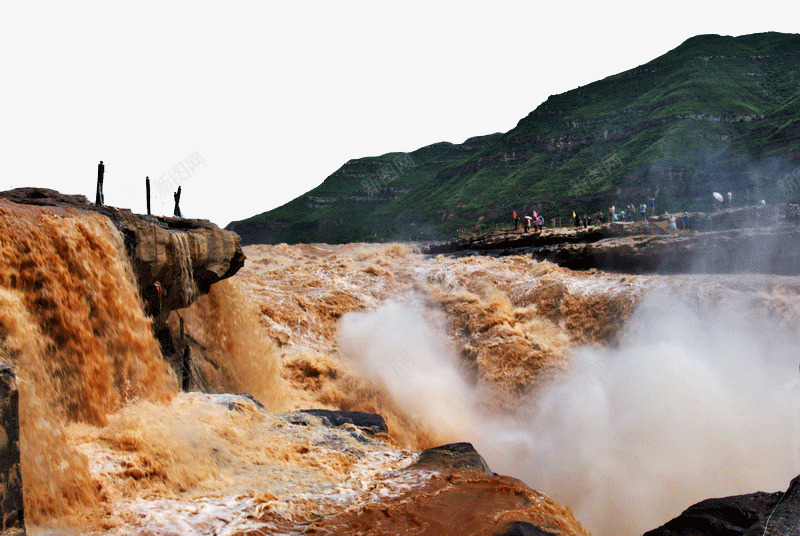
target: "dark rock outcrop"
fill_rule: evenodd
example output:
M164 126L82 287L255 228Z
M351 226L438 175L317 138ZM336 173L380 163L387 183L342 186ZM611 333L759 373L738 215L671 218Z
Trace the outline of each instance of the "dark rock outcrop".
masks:
M432 469L436 470L449 469L471 469L492 476L496 475L490 469L487 463L475 449L471 443L464 442L444 445L428 449L422 451L417 461L408 468L411 469Z
M527 522L511 522L505 531L496 536L558 536L551 532L547 532Z
M99 213L109 218L121 233L148 313L154 318L157 332L161 328L171 310L187 307L200 295L207 293L213 283L233 275L243 266L245 258L238 235L220 228L207 220L188 219L134 214L129 210L94 204L82 195L67 195L45 188L19 188L0 193L0 197L19 204L57 207Z
M346 425L351 425L371 435L382 433L388 433L388 428L382 416L377 414L352 411L317 409L307 409L299 411L289 418L293 424L307 424L304 416L309 415L320 419L323 425L331 427L338 427Z
M753 536L793 534L800 516L800 475L791 481L788 491L771 493L759 492L750 494L704 500L690 507L680 515L659 528L647 532L644 536Z
M800 228L784 226L764 229L747 229L694 233L680 233L664 235L641 235L605 239L594 243L566 244L556 247L532 249L531 253L536 257L553 261L560 265L573 269L588 269L592 268L637 273L725 273L748 272L794 275L800 274L800 255L797 250L800 245Z
M0 533L5 534L24 534L24 527L22 482L20 468L19 431L19 421L18 410L19 396L14 371L8 364L0 362L0 420L0 476Z

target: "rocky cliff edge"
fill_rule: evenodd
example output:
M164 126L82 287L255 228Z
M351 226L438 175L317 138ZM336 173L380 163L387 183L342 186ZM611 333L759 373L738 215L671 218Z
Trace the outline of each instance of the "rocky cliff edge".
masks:
M91 203L85 196L64 194L46 188L19 188L0 193L0 199L5 199L18 204L67 208L98 213L109 218L122 235L147 312L154 318L157 330L162 327L170 311L189 306L198 296L207 293L212 284L235 274L244 264L245 257L238 234L220 228L209 221L204 220L134 214L130 210Z

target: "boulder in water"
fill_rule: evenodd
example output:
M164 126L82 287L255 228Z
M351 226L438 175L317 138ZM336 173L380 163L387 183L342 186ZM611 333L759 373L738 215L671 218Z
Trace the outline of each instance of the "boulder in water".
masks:
M305 409L298 412L300 414L313 416L319 418L325 426L337 427L349 424L354 426L370 434L384 433L388 433L388 428L382 416L377 414L351 411L316 409ZM306 424L302 418L295 418L290 421L296 424Z
M490 469L487 463L481 455L476 450L471 443L462 442L444 445L424 450L420 454L419 458L409 469L432 469L436 470L449 469L471 469L492 476L496 475Z

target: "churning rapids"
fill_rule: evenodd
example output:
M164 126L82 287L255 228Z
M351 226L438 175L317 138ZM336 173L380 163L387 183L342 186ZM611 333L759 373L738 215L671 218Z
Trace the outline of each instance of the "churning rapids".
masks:
M348 245L250 246L247 264L234 278L216 284L190 308L175 313L201 356L193 360L194 373L209 393L182 392L150 331L118 233L102 216L3 207L0 222L0 357L15 365L20 392L21 447L26 519L30 534L357 534L375 511L419 528L448 522L446 500L433 509L415 496L444 496L447 483L433 471L407 471L421 449L458 441L471 441L495 472L519 479L569 509L587 530L599 535L633 535L658 526L701 498L781 489L800 471L800 278L759 275L638 276L572 271L524 257L423 257L404 245ZM377 412L385 417L390 432L365 441L349 430L297 425L292 412L305 407ZM563 517L562 534L584 534L570 516L542 494L529 494L525 513ZM473 499L488 492L489 481L473 480ZM266 412L246 398L221 393L247 392L268 408Z

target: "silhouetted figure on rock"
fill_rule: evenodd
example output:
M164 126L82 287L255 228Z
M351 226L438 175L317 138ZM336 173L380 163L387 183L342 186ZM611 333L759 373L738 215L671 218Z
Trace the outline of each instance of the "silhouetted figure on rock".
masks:
M146 189L146 203L147 215L151 215L150 188L150 183L149 176L147 176L146 179L145 183Z
M97 183L96 192L96 205L103 205L104 203L103 185L104 177L104 166L103 161L100 161L98 167Z
M181 193L181 186L179 186L177 190L174 194L174 202L175 200L174 209L174 216L177 217L182 218L182 216L179 205Z

